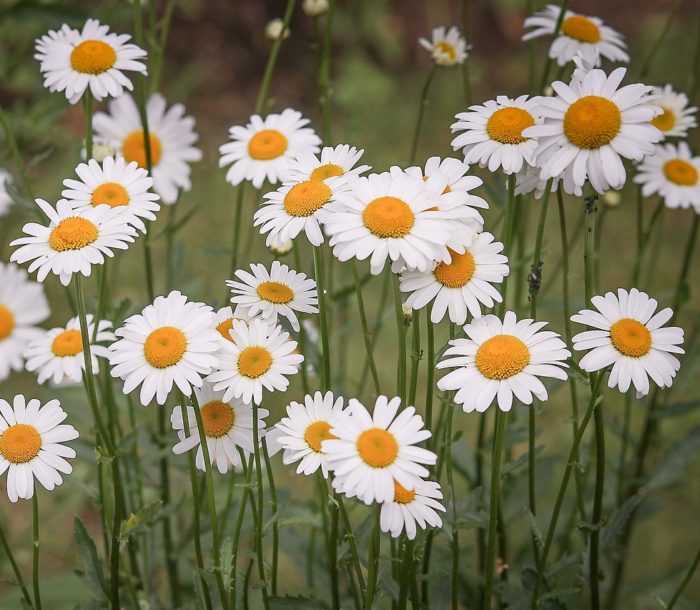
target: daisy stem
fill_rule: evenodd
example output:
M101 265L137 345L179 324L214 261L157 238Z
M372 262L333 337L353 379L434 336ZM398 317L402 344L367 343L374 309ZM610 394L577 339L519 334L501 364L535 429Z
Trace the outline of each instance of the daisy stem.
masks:
M696 554L692 563L685 576L674 593L665 609L667 610L672 610L684 590L691 581L695 572L700 564L700 548Z
M230 599L231 608L235 609L237 606L237 564L240 539L247 506L248 498L253 499L252 495L252 491L249 486L252 478L254 456L250 455L246 469L244 454L239 450L245 473L245 485L242 496L238 516L236 522L233 539L233 551L230 569L230 580L231 584Z
M35 489L32 499L32 512L33 534L33 569L32 573L33 579L34 609L41 610L42 607L40 595L39 576L39 557L40 547L39 524L38 501L38 493Z
M423 121L425 109L428 102L428 94L430 86L436 72L437 68L435 64L433 64L424 84L421 95L415 130L413 136L409 164L414 165L419 137Z
M455 408L451 403L447 408L450 410L445 419L445 443L443 451L443 461L446 465L446 471L452 512L451 535L451 554L452 558L451 571L451 590L452 610L456 610L460 607L458 586L459 582L459 533L457 525L457 513L456 500L453 476L452 461L452 427Z
M326 16L325 29L322 43L319 42L319 52L320 56L319 63L318 83L320 92L319 99L322 118L323 130L323 139L325 144L330 144L332 131L331 114L331 98L332 92L331 88L330 69L332 42L333 18L335 4L335 0L329 0ZM315 17L313 22L318 23L318 17Z
M220 597L224 610L228 610L228 599L225 589L223 579L220 553L221 551L221 544L216 505L215 492L212 470L212 464L200 407L195 393L193 391L192 400L204 460L208 507L209 509L212 533L212 550L214 562L214 572ZM257 407L255 407L254 420L254 425L256 428L256 442L257 440Z
M243 182L237 186L234 216L234 220L231 250L231 261L229 277L233 278L237 268L238 254L239 250L238 245L240 241L240 235L242 220L242 210L244 202L245 187L247 183ZM228 298L228 290L224 301L225 303Z
M330 353L327 314L327 304L325 291L324 287L325 283L325 274L323 258L323 254L320 246L313 246L314 270L317 288L319 307L319 313L322 348L322 392L329 391L331 384L330 359Z
M356 544L352 526L343 500L342 494L334 493L334 500L337 505L345 530L345 538L349 545L355 570L362 594L366 592L366 585L360 562L359 555Z
M319 498L319 508L322 520L322 528L326 549L329 574L332 590L332 607L336 610L340 607L337 556L337 519L331 528L328 523L328 518L327 509L329 493L328 486L321 470L317 470L316 475L316 485ZM313 569L309 567L309 576L313 578ZM308 561L311 567L313 558L310 556ZM332 509L336 514L339 512L337 507ZM310 588L313 588L313 583L310 583ZM309 556L311 553L311 549L309 549ZM332 528L335 532L330 532Z
M399 352L397 367L397 394L401 399L403 405L406 405L406 353L405 330L404 315L402 309L402 302L398 276L393 276L394 302L397 330L397 337Z
M552 34L552 39L555 40L559 33L569 4L569 0L562 0L560 10L554 30ZM551 68L552 58L547 54L540 83L539 90L540 94L543 94L548 82L549 74Z
M277 494L276 488L267 445L267 441L264 436L261 441L270 492L271 505L273 514L273 521L272 525L273 535L272 577L271 586L272 584L272 594L277 596L277 580L278 566L279 544L279 532L278 519L279 521Z
M639 78L643 79L648 75L652 62L661 46L669 31L676 14L681 5L684 0L676 0L667 15L666 21L663 27L660 31L656 39L650 48L641 66Z
M151 93L157 92L159 87L163 64L163 59L167 43L171 23L172 15L174 11L176 0L167 0L164 13L161 22L160 37L156 46L156 53L152 52L153 60L153 67L151 71L151 85L150 89Z
M371 337L368 327L361 284L357 268L356 261L353 259L351 263L357 298L359 314L363 332L364 343L369 367L373 381L376 395L380 395L380 384L373 353L373 349Z
M515 200L515 174L508 175L507 188L507 196L504 238L504 247L503 254L510 260L512 246L512 242L515 208L514 204ZM502 317L506 309L507 294L507 290L509 275L506 275L503 279L501 286L501 292L502 300L499 306L499 316Z
M407 404L414 405L417 391L418 373L419 368L422 357L420 330L420 318L419 311L415 310L412 315L412 344L410 357L411 359L410 380L408 402Z
M31 608L32 604L32 600L23 578L6 537L1 522L0 523L0 543L9 561L15 576L17 583L21 590L24 598L28 603Z
M89 162L93 157L93 127L92 123L93 119L93 98L88 88L83 95L85 127L85 138L86 160Z
M260 437L258 413L258 404L253 400L253 437L254 459L257 489L258 503L257 510L254 511L255 525L255 538L259 578L261 582L260 587L262 591L264 607L269 610L269 600L268 587L265 575L263 548L263 525L264 495L261 460L260 453Z
M426 391L425 407L426 421L426 426L432 433L433 411L434 383L435 363L434 326L430 319L430 310L426 307L427 343L427 368Z
M464 101L467 107L471 105L471 91L469 69L469 64L468 60L464 60L461 65L463 81ZM468 39L469 27L469 0L462 0L461 5L462 28L465 39L465 43Z
M364 609L371 609L373 604L377 583L380 548L380 524L381 504L378 504L375 509L375 515L373 528L369 545L368 558L368 577Z

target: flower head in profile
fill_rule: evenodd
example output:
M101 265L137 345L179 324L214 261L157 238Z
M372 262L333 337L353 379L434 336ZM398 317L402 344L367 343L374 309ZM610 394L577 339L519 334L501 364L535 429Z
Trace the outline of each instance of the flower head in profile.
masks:
M429 527L438 528L442 526L442 520L438 512L445 512L445 508L440 501L443 496L438 482L420 480L414 487L407 489L394 480L395 490L394 499L383 503L381 507L380 520L381 530L390 534L394 538L398 538L404 530L409 540L414 540L418 527L425 529Z
M419 43L423 48L430 52L433 62L438 66L449 67L464 63L468 56L468 50L471 48L467 44L465 39L457 27L453 26L447 30L444 26L440 26L433 29L431 39L420 38Z
M652 119L652 124L661 131L664 139L671 137L683 138L687 136L688 130L697 126L697 121L695 116L698 107L690 107L688 98L685 93L673 91L672 85L668 84L663 87L654 87L653 93L657 98L654 103L662 108L663 112Z
M638 397L648 394L650 387L649 378L661 388L670 387L680 366L679 360L672 354L683 354L684 350L680 346L683 342L683 328L663 326L673 317L673 310L667 308L655 313L658 305L657 301L634 287L630 290L618 289L617 294L609 292L604 296L594 296L591 301L596 310L583 310L571 317L572 321L594 328L573 336L574 350L587 351L578 365L587 372L594 372L612 366L608 382L609 388L617 387L622 392L626 392L633 384Z
M9 189L13 182L12 174L6 170L0 167L0 218L7 214L13 202L13 198Z
M223 338L229 341L233 341L231 334L233 323L237 320L241 320L245 322L249 322L254 318L248 314L248 309L237 305L235 309L230 306L225 306L216 311L214 322L215 328Z
M61 423L68 417L58 400L51 400L43 406L37 398L26 401L24 396L20 394L14 397L12 404L0 398L0 475L7 473L6 483L8 498L14 504L19 498L30 499L34 496L35 479L46 489L50 491L63 482L62 474L70 474L73 468L66 458L75 458L76 451L63 443L79 438L78 432L73 426Z
M35 57L40 63L40 69L45 78L44 84L50 91L64 92L70 104L76 104L88 89L93 97L99 101L107 97L118 97L126 90L133 90L133 84L124 73L130 71L146 74L146 67L142 60L146 57L146 51L129 42L130 35L110 33L109 27L94 19L88 19L80 32L64 24L58 31L51 30L36 41L36 52Z
M547 400L549 394L539 377L566 379L565 361L571 354L557 333L541 330L547 323L525 319L518 321L515 314L509 310L501 321L496 315L487 315L474 320L463 328L468 338L451 340L444 357L437 365L437 369L450 368L454 369L437 382L440 390L456 390L455 402L462 405L464 411L468 413L473 411L484 412L496 400L501 411L510 411L514 397L524 404L532 404L533 396L542 401Z

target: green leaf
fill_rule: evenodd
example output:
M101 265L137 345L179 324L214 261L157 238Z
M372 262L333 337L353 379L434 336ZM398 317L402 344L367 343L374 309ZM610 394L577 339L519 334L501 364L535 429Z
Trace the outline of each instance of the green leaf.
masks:
M97 601L108 601L109 597L107 592L108 590L105 578L102 564L98 556L96 546L86 529L81 519L77 515L74 520L74 534L77 545L78 552L85 570L84 572L75 571L78 576L83 582L93 598Z
M231 576L229 568L232 564L233 552L233 540L227 536L223 541L221 545L220 556L220 563L223 581L225 590L230 591L231 589Z
M636 494L624 501L614 512L605 526L602 531L601 544L601 552L604 551L620 532L635 509L644 497Z
M544 545L544 537L541 530L538 525L536 518L532 511L528 509L527 512L527 516L529 523L531 531L533 534L538 547L541 549Z
M699 408L700 408L700 399L691 401L675 403L657 408L650 416L654 419L659 419L673 417L683 416Z
M148 527L161 516L160 514L163 501L159 499L145 506L135 514L133 512L130 516L122 525L120 536L121 541L127 540L130 536L139 531Z

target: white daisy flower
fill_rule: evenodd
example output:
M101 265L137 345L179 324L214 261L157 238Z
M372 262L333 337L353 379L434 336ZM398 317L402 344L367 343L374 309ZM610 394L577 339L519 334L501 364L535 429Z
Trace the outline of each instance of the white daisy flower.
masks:
M499 284L509 272L508 259L499 253L503 250L503 244L494 241L494 236L489 233L476 234L471 244L462 255L451 251L451 263L441 262L430 272L408 271L401 274L400 287L402 292L410 293L405 304L413 310L418 310L433 302L431 313L431 321L435 324L439 323L447 312L452 323L461 325L465 323L468 311L473 318L481 317L481 305L490 308L503 300L500 293L492 284Z
M127 41L132 37L126 34L109 33L109 27L94 19L88 19L80 32L64 24L59 31L51 30L36 41L36 53L34 57L40 62L40 70L44 77L44 86L53 92L64 92L70 104L76 104L88 88L95 99L99 101L106 97L119 97L125 89L133 91L133 84L123 72L132 71L146 74L146 66L141 60L146 57L146 51Z
M90 276L93 264L104 264L105 256L112 257L114 249L126 250L136 235L136 231L129 223L131 216L122 209L103 205L87 208L80 211L74 209L67 200L59 200L55 209L46 201L37 198L36 202L49 219L49 225L45 226L34 222L25 224L22 231L28 236L15 239L10 245L19 247L12 254L10 260L21 264L32 261L29 267L29 273L36 271L38 281L43 282L49 272L56 274L64 286L69 285L73 273L80 273L85 276Z
M153 185L153 180L148 174L147 170L139 168L136 162L127 163L123 157L116 158L108 157L100 164L93 159L77 166L75 172L81 180L67 179L63 182L66 189L62 191L62 197L69 201L74 209L81 210L103 204L119 208L123 207L132 216L128 221L138 230L145 234L147 228L141 218L152 221L156 219L155 214L160 208L158 195L149 191Z
M629 63L629 57L625 51L626 47L623 36L615 30L605 25L600 18L581 15L567 10L564 15L560 30L557 37L552 43L549 50L549 57L555 60L560 67L573 60L579 51L583 53L597 50L602 57L614 62ZM561 7L549 4L546 8L525 19L524 28L534 28L522 37L524 41L553 34L561 11ZM600 58L595 65L600 66Z
M216 466L221 474L225 474L231 466L239 472L243 467L238 449L242 449L245 454L249 455L254 451L253 428L253 407L237 399L223 401L223 392L214 391L211 384L205 381L202 387L194 390L201 413L211 464ZM178 435L179 441L173 448L173 452L178 455L197 448L195 464L198 469L205 471L204 456L195 414L194 406L187 406L189 436L185 431L182 408L179 404L174 409L171 416L171 425ZM258 428L260 436L264 433L265 423L264 418L270 413L261 407L258 411Z
M533 396L542 401L548 398L547 390L539 378L546 377L566 380L565 361L571 354L557 333L541 330L547 323L525 319L518 321L515 314L509 310L502 321L495 315L487 315L474 320L463 328L468 338L451 340L442 360L437 364L437 368L455 368L436 384L440 390L457 390L454 400L468 413L473 411L484 412L497 399L498 408L506 412L511 409L514 396L524 404L532 404Z
M233 397L241 399L246 403L253 401L257 404L261 403L263 389L285 391L289 385L287 376L296 374L304 357L296 352L297 342L289 339L289 333L283 332L280 326L272 326L257 317L249 323L235 320L231 332L232 341L220 341L220 349L218 355L220 361L218 370L209 375L207 380L214 384L214 390L224 390L223 400L227 401Z
M618 68L609 75L599 69L590 70L581 80L574 80L568 85L558 81L552 84L557 96L539 98L537 112L544 117L544 123L525 129L524 136L537 138L538 144L535 153L535 164L542 169L540 176L542 180L563 177L565 190L571 194L574 188L581 188L587 179L599 194L611 188L618 190L624 185L626 177L622 157L638 161L654 150L653 144L661 139L661 132L649 122L660 112L660 108L652 104L651 87L641 84L633 84L618 88L626 72L626 68Z
M686 208L693 206L696 212L700 214L700 156L693 157L692 153L686 142L682 141L677 144L656 145L655 153L646 157L637 169L637 173L634 177L634 182L642 186L642 194L646 197L657 194L663 198L667 208Z
M0 261L0 381L5 380L12 371L22 371L24 364L23 354L30 341L42 336L45 331L36 326L48 318L50 311L42 284L28 280L27 272L13 264L6 264Z
M290 161L287 173L282 177L285 183L297 183L309 180L324 181L338 177L348 178L361 175L372 168L367 164L357 165L364 153L364 149L358 149L347 144L341 144L334 147L327 146L322 149L319 156L309 149L303 149Z
M467 51L471 48L466 42L460 31L457 27L453 26L448 30L442 25L433 29L431 39L420 38L419 43L422 47L431 53L431 58L437 66L451 67L455 65L464 63L468 56Z
M287 265L274 260L269 271L263 264L250 264L251 273L241 269L237 270L234 275L241 281L227 280L226 285L230 288L233 295L231 301L252 317L259 315L263 320L271 324L275 324L279 315L287 318L294 330L298 332L300 328L295 312L310 313L318 313L318 299L315 281L304 274L289 269Z
M349 191L336 194L336 200L328 206L328 214L324 216L324 229L329 236L334 255L342 262L354 257L361 261L370 258L370 267L372 274L379 275L388 257L393 262L400 261L410 268L426 270L432 267L436 261L450 261L447 245L454 234L454 219L459 212L437 210L437 204L442 196L426 187L426 183L415 176L409 175L398 167L392 167L390 172L352 179L348 181ZM436 176L435 180L444 179L446 187L446 178Z
M351 497L356 496L367 505L376 502L392 502L395 498L395 481L409 490L421 483L421 477L427 477L429 472L423 465L435 465L437 457L434 453L415 445L431 437L431 432L423 428L424 422L412 406L405 407L397 416L400 404L400 397L389 399L385 396L378 396L371 416L365 406L355 399L350 400L347 408L330 432L338 438L322 441L322 449L326 456L328 467L333 473L333 485L335 489Z
M9 500L14 503L20 498L31 499L34 494L34 478L46 489L50 491L63 482L62 474L70 474L73 468L65 458L75 458L76 451L62 443L78 438L79 434L73 426L61 423L66 419L67 413L61 409L59 400L51 400L42 406L39 400L33 398L26 403L24 395L15 395L12 406L5 399L0 399L0 476L7 471L6 487Z
M537 98L529 99L527 94L514 99L499 95L495 100L488 100L482 105L469 106L469 111L456 114L457 121L450 126L452 133L464 131L452 140L453 150L462 150L467 164L479 163L481 167L488 167L489 171L494 172L501 168L508 175L522 170L524 164L533 165L533 155L537 145L536 138L524 135L524 130L535 125L538 121L538 116L535 110L537 106Z
M277 432L274 440L284 449L283 462L288 465L299 461L296 474L311 475L320 468L324 478L328 478L328 464L322 446L324 440L337 438L331 433L343 411L344 398L336 397L329 391L324 394L317 392L313 395L306 394L303 404L293 401L286 408L287 415L276 424L274 428Z
M226 306L221 308L216 312L214 320L214 326L215 328L223 338L229 341L233 341L230 331L232 330L233 322L237 320L241 320L247 323L251 321L254 318L248 314L246 308L240 306L236 306L235 311L231 306Z
M422 529L429 527L438 528L442 526L442 521L437 511L445 512L445 507L438 501L443 498L439 483L431 481L421 481L412 488L406 489L394 480L395 489L394 500L381 504L380 525L381 531L388 533L394 538L398 538L405 529L408 540L413 540L417 532L417 525Z
M142 405L147 406L155 396L159 405L164 404L174 384L187 396L191 395L192 387L201 387L204 376L211 372L218 364L217 352L221 336L214 327L214 314L211 307L202 303L189 301L178 291L172 291L166 296L159 296L139 314L130 316L115 333L121 339L109 346L109 359L112 366L111 376L124 380L123 393L128 394L141 384L140 397Z
M0 168L0 217L6 216L10 208L13 203L13 199L10 193L9 188L13 182L12 174L3 168Z
M31 341L25 350L26 369L38 375L38 383L42 384L48 381L55 384L68 383L80 383L85 369L85 362L79 316L68 321L65 327L57 327L44 332L42 336ZM112 322L105 320L99 320L96 336L93 316L89 314L86 317L88 335L90 343L92 370L96 376L99 372L99 358L108 358L108 349L103 343L115 341L116 337L112 331Z
M573 336L574 349L588 351L579 364L584 371L593 372L612 366L608 382L610 388L618 387L624 394L633 383L638 397L648 394L650 388L649 377L661 388L670 387L680 366L679 360L671 353L683 354L684 350L679 346L683 343L684 333L680 327L663 327L673 317L673 311L668 307L655 314L658 305L657 301L634 287L629 291L619 288L616 295L610 291L604 296L595 296L591 300L596 310L583 310L571 317L572 321L595 328Z
M539 167L524 165L521 171L516 174L515 195L521 195L534 193L536 199L540 199L546 190L548 180L544 180L540 178L541 170ZM574 186L572 181L568 180L567 185L569 186L564 190L581 198L583 192L582 188ZM550 192L555 193L559 186L559 178L553 178L551 181ZM563 180L567 181L566 175Z
M168 205L176 203L180 191L188 192L191 188L190 163L201 161L202 151L194 146L199 138L195 130L195 118L186 115L185 105L177 103L167 108L167 102L161 94L154 92L147 101L146 110L148 124L154 189L160 196L163 202ZM111 143L115 150L129 162L136 162L140 168L147 168L145 141L141 120L137 106L131 95L125 94L109 103L109 114L99 112L95 114L93 121L95 136Z
M689 101L687 95L683 93L674 91L671 85L667 84L663 88L659 87L653 87L653 95L658 96L654 103L662 108L663 112L652 120L652 124L659 129L662 133L663 138L674 137L686 137L688 130L697 126L697 121L694 115L697 113L697 107L689 107Z
M234 186L245 180L250 180L255 188L260 188L265 180L274 185L281 180L285 179L291 160L304 150L314 153L318 152L321 141L313 129L306 127L310 121L302 116L301 112L291 109L286 109L280 114L270 114L264 119L258 115L250 116L250 122L245 126L232 126L229 131L231 141L219 147L221 155L219 162L220 168L231 164L225 179Z

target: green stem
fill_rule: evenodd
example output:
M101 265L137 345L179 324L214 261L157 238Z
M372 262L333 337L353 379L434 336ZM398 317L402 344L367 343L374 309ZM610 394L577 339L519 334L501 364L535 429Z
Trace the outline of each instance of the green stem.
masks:
M451 403L447 408L450 410L445 419L445 438L444 461L446 465L446 472L452 513L451 534L451 555L452 559L451 570L451 604L452 610L456 610L460 607L459 592L458 586L459 582L459 531L457 525L457 511L452 464L452 427L455 408Z
M333 17L335 4L335 0L329 0L328 10L326 14L326 25L322 43L319 46L320 54L318 80L320 95L319 101L322 118L323 130L323 139L325 144L330 144L332 131L331 114L331 98L332 92L330 74L330 66L332 43Z
M365 603L364 607L368 610L372 608L377 585L380 547L380 523L381 505L377 505L375 509L375 516L368 553L368 576Z
M552 34L552 40L555 40L559 34L569 2L569 0L562 0L560 10L554 30ZM551 67L552 60L548 53L547 55L540 83L539 90L540 94L543 94L548 82L549 74Z
M402 309L402 302L398 276L394 276L393 280L394 290L394 307L396 320L398 348L397 373L397 394L401 399L403 405L406 405L406 353L405 330L404 317Z
M362 594L366 593L366 585L360 562L352 526L341 494L335 493L334 498L341 516L345 530L345 537L350 547L352 559L355 570Z
M411 361L409 390L408 401L408 405L414 405L417 391L418 373L421 359L422 359L420 328L420 319L419 310L414 310L412 317L412 344L410 357Z
M257 509L254 513L255 523L255 535L258 569L262 592L264 607L269 610L269 593L265 573L263 547L263 523L264 501L264 494L262 474L262 464L260 454L260 437L258 413L258 406L253 400L253 433L254 457L257 491Z
M10 546L4 532L1 521L0 524L0 543L9 561L15 576L16 581L22 592L23 597L30 607L32 606L32 599L26 586L13 554Z
M671 598L665 610L672 610L684 590L691 581L695 572L700 564L700 548L696 554L694 559L688 571Z
M153 57L153 67L151 70L151 93L157 92L159 88L160 80L162 74L163 60L165 54L173 11L174 11L176 0L167 0L167 1L161 25L160 37L157 45L157 49L156 53L152 53Z
M508 175L507 188L508 193L507 196L505 224L504 241L504 249L503 253L510 261L512 246L512 239L515 211L514 207L515 191L515 174ZM502 279L501 290L502 301L499 306L499 316L502 317L507 307L506 303L509 274Z
M365 349L368 363L374 385L376 395L380 395L380 384L373 353L373 348L370 334L368 326L361 284L357 268L356 260L352 260L351 263L360 318L363 334Z
M245 472L245 481L244 492L242 496L233 536L233 553L230 568L230 580L231 584L230 599L230 605L234 610L237 606L237 572L238 554L240 546L240 539L249 496L252 498L252 492L249 487L252 477L254 456L251 455L246 466L244 453L240 452L242 462Z
M263 455L267 474L272 510L274 517L272 528L273 530L273 545L272 568L272 578L271 580L272 594L277 596L277 579L278 567L279 545L279 521L277 492L270 460L267 444L267 440L264 436L261 443L263 450Z
M38 502L38 490L35 489L32 499L32 512L33 534L33 569L32 574L33 580L34 610L41 610L42 607L40 594L39 575L39 560L40 546L39 525Z
M428 94L430 86L437 69L436 65L433 65L427 77L422 90L415 130L413 136L409 164L413 165L415 161L419 137L423 121L425 111L428 101Z
M426 307L427 345L427 368L426 391L425 405L426 423L426 428L432 431L433 413L434 384L435 364L435 355L434 326L430 319L430 310Z
M643 80L648 74L653 60L661 46L669 31L674 18L681 5L683 0L676 0L672 8L667 14L668 15L665 23L659 34L654 42L651 46L648 53L643 62L640 70L640 74L639 78Z
M471 91L469 69L469 60L467 59L461 64L464 98L464 102L466 107L470 106L472 96ZM462 0L461 4L462 32L466 41L468 41L469 25L469 0Z
M320 327L322 346L322 352L321 356L322 362L322 390L324 393L331 388L330 353L327 314L327 304L325 291L324 287L325 281L323 258L323 254L320 246L313 246L314 268L317 287L319 310Z
M93 157L93 98L89 90L86 90L83 95L85 126L85 138L86 158L89 162Z
M247 183L243 182L237 186L234 215L234 221L231 248L231 260L229 277L233 278L237 267L239 250L238 245L240 241L240 235L242 223L242 211L244 203L244 198L245 188ZM227 292L225 300L228 300L228 292Z

